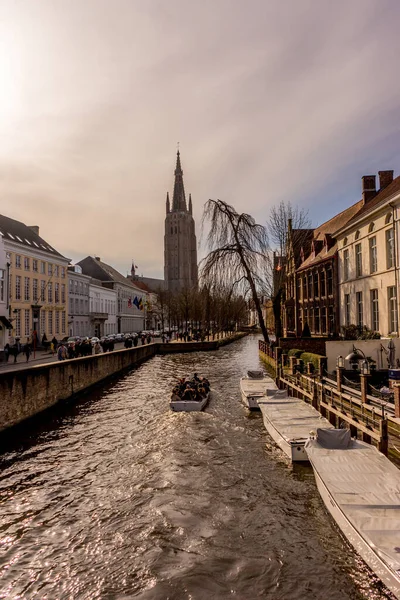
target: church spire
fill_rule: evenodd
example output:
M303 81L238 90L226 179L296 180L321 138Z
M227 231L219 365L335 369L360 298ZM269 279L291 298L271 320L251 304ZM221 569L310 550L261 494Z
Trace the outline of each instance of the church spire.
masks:
M189 194L189 200L188 211L191 216L193 214L192 209L192 203L191 194Z
M182 211L187 212L185 193L183 179L183 172L181 166L180 157L180 153L178 149L177 156L175 172L175 179L173 196L172 207L172 211Z
M166 204L166 213L167 215L170 211L170 203L169 194L167 191Z

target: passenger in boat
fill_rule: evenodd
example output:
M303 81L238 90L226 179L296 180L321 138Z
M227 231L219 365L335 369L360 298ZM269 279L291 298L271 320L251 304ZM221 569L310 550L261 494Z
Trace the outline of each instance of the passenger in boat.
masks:
M199 378L197 373L194 373L193 381L197 383L200 383L201 379L200 381L200 378Z

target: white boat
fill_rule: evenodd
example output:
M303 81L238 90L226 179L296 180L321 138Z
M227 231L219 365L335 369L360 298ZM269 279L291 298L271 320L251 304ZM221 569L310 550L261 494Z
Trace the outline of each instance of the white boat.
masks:
M260 399L265 395L267 389L278 389L272 378L265 374L263 371L249 370L245 376L241 377L240 382L241 398L244 405L250 410L259 410L258 401Z
M374 447L361 441L351 439L349 430L337 430L321 433L318 429L316 439L310 439L306 445L306 451L313 468L318 489L327 508L346 537L358 553L395 596L400 600L400 470Z
M258 401L259 407L262 413L264 424L268 432L275 442L286 454L292 462L305 462L309 460L305 451L305 444L309 437L311 431L321 428L333 429L333 426L315 409L310 405L299 399L288 396L286 390L281 390L267 390L265 397L259 398Z
M184 400L175 394L172 394L170 402L170 409L176 412L183 411L191 412L192 411L202 411L207 404L209 400L210 392L208 392L206 396L203 397L198 400L186 399Z

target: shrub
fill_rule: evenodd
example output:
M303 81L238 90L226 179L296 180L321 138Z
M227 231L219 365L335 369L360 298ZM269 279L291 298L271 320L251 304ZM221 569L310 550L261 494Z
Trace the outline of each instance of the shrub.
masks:
M320 355L308 352L304 352L301 354L301 358L304 362L304 364L311 362L316 370L318 369L319 365L319 359L324 357Z
M359 340L376 339L380 339L381 336L379 332L374 331L370 330L366 325L362 327L352 324L348 326L342 326L342 334L345 340Z
M288 357L294 356L292 357L300 358L300 357L304 350L293 348L288 351Z

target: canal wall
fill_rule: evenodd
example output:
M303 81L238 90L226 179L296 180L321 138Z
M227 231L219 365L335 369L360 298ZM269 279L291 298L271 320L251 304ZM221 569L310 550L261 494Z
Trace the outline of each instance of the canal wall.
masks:
M235 341L247 334L239 333L228 338L207 342L196 342L161 344L156 343L69 360L44 364L24 369L5 372L0 375L0 432L38 414L60 402L69 398L114 375L130 369L151 358L158 354L166 354L180 352L207 351L216 350L221 345Z

